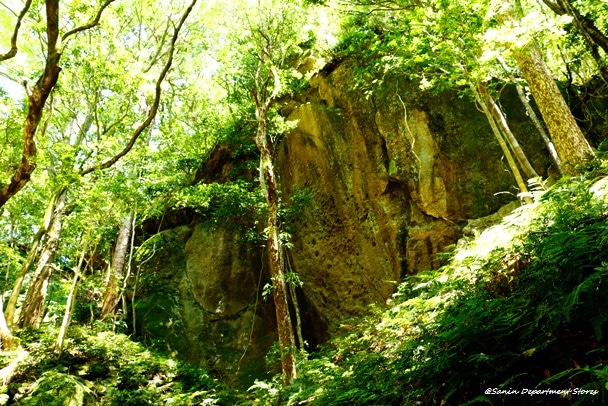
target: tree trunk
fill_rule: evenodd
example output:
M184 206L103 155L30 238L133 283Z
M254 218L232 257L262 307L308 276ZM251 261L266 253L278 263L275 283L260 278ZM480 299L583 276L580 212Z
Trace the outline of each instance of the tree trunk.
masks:
M79 283L81 275L80 264L78 268L77 268L73 278L71 287L67 298L65 311L59 331L57 340L55 348L55 351L60 357L62 352L64 342L68 327L70 325L76 301L75 298Z
M27 184L36 166L35 161L37 154L35 138L36 131L41 120L45 103L57 82L61 69L58 65L61 55L57 48L59 37L59 0L46 0L47 32L47 53L44 71L28 95L27 106L27 114L23 131L23 150L21 160L9 183L0 188L0 208Z
M511 81L514 85L518 94L519 99L524 106L528 115L532 121L544 142L560 174L564 174L565 173L560 159L550 138L545 130L545 128L532 107L529 102L523 87L521 85L515 78L505 61L499 57L498 60L503 68L507 73Z
M65 211L65 202L67 193L67 189L63 188L58 196L52 221L34 273L32 277L20 315L18 325L22 327L39 328L42 318L49 280L52 273L52 263L56 254L57 249L62 226L62 217Z
M521 48L513 50L514 57L524 77L528 83L532 94L547 126L558 155L563 164L565 173L571 175L579 172L578 167L594 157L594 153L581 131L547 67L537 46L532 42ZM519 1L515 0L515 4L520 13Z
M289 288L290 296L292 304L296 318L296 329L298 344L300 350L305 350L305 341L303 337L302 326L302 322L300 310L295 287L293 283L289 283Z
M58 336L55 348L55 351L60 357L62 352L65 337L67 333L67 330L71 322L72 317L76 301L76 294L82 273L82 269L87 251L89 247L90 228L82 248L81 256L76 267L70 291L67 298L65 311L61 326L58 333Z
M126 216L120 228L111 263L110 273L104 294L104 298L100 318L103 319L113 314L118 303L120 295L120 286L124 276L124 272L129 250L129 243L132 231L133 219L134 213L132 212Z
M510 129L510 128L502 111L489 93L486 82L477 86L481 94L488 109L492 115L509 145L515 154L515 156L525 174L529 178L538 177L538 175L530 163L525 153Z
M256 144L261 155L260 172L260 181L268 204L267 233L267 250L269 265L269 269L273 287L273 296L276 314L282 368L285 384L291 384L296 379L295 353L296 345L288 303L287 291L279 237L278 212L279 207L278 188L275 175L272 151L272 144L268 136L266 127L267 123L267 109L263 107L257 110L258 126L256 137Z
M15 319L15 313L18 299L20 295L23 282L27 273L37 257L41 240L46 236L50 228L56 208L57 200L62 191L62 190L54 194L48 204L43 221L43 223L34 237L27 259L21 268L16 279L4 313L7 324L9 328L13 327Z
M564 168L553 143L550 138L546 132L544 127L541 121L536 114L529 102L526 96L525 92L523 88L519 83L515 82L516 91L520 100L524 106L528 115L532 121L544 142L560 174L565 174Z
M296 324L295 329L298 347L298 349L302 350L306 350L306 345L305 341L303 337L302 326L302 321L300 309L299 304L297 297L296 286L301 288L301 283L296 275L294 274L293 281L288 282L289 290L289 295L293 307L296 320ZM288 272L294 273L293 272L289 259L289 257L286 250L283 252L283 256L286 260Z
M123 311L123 315L127 316L128 312L127 301L126 294L128 281L131 275L133 259L135 238L135 232L134 232L137 215L136 211L133 211L131 227L131 237L129 245L129 255L127 261L127 268L125 276L123 280L120 297L120 299L122 302Z
M520 193L526 193L528 192L525 181L523 179L509 148L500 131L493 116L477 88L471 82L469 85L474 95L475 99L482 109L499 144L507 160L510 169L520 190ZM525 195L523 199L527 203L533 203L530 197Z
M2 311L3 304L3 300L0 300L0 333L1 347L3 351L8 350L15 349L17 346L17 341L12 334Z

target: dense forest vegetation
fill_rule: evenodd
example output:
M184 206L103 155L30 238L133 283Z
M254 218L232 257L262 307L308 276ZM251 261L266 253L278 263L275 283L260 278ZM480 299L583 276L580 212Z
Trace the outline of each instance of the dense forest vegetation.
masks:
M49 405L325 405L606 404L608 400L608 292L603 281L608 275L608 2L600 0L242 0L222 1L23 0L0 2L0 268L3 272L0 308L0 404Z

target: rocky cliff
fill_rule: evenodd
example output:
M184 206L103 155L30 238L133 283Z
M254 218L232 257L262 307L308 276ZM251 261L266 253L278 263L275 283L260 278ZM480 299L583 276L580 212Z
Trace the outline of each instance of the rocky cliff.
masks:
M278 171L284 200L288 200L298 190L307 189L312 197L310 204L297 218L287 262L303 283L298 295L303 321L304 339L314 346L336 332L348 318L364 314L369 304L384 303L404 276L441 265L439 253L459 238L466 220L489 215L516 198L515 184L483 114L471 103L454 93L432 94L401 78L386 78L377 90L366 94L355 89L351 64L345 63L314 76L307 91L282 105L281 112L291 120L297 120L297 127L286 136L278 152ZM140 260L140 271L145 281L139 304L142 333L165 341L166 346L194 362L210 363L221 373L242 376L243 382L250 382L261 369L261 358L275 339L272 304L260 300L261 286L268 282L264 269L263 249L248 250L239 244L238 232L232 231L230 225L214 228L195 223L164 231L157 236L163 248L149 261ZM545 173L548 165L541 141L513 93L507 90L502 100L508 111L509 122L539 173ZM213 158L216 172L227 173L217 161L230 165L225 148L219 148ZM208 173L202 181L218 178Z

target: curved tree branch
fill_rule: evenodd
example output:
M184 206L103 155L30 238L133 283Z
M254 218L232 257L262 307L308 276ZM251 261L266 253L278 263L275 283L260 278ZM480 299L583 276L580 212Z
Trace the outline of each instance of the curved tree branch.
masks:
M35 134L41 120L44 106L58 79L61 69L58 65L61 54L57 50L57 45L59 34L59 0L46 0L47 28L47 53L44 71L28 96L28 110L23 132L23 149L21 161L8 184L2 186L0 193L0 208L4 205L8 200L22 189L27 183L36 166L35 161L37 154L37 149L35 139Z
M0 55L0 61L4 61L12 58L16 55L18 51L17 42L18 34L22 21L29 9L32 3L32 0L27 0L23 8L19 14L15 26L11 40L11 49L7 53Z
M62 38L62 42L71 36L75 34L92 28L98 25L102 14L105 9L115 0L106 0L101 6L98 11L95 17L92 21L87 24L75 28L63 34Z
M573 25L578 31L587 45L592 56L598 65L599 71L604 80L608 81L608 68L599 53L597 48L601 48L606 53L608 53L608 37L599 30L592 19L584 15L574 6L570 0L543 0L543 3L557 15L567 15L573 18Z
M177 26L174 30L170 45L168 59L156 82L155 89L155 95L153 104L145 120L134 130L128 143L122 150L111 158L97 165L91 166L81 171L81 175L83 176L96 170L101 170L109 168L128 153L133 147L141 134L151 123L155 117L159 107L162 90L161 85L170 69L173 61L175 46L179 36L179 33L185 21L191 12L197 1L193 0L181 17Z

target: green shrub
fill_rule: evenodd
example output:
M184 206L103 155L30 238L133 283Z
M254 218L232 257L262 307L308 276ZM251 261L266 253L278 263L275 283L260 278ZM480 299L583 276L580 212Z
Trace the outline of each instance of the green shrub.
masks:
M147 405L151 404L192 405L231 405L239 402L233 393L207 374L204 369L191 367L166 355L153 352L123 334L117 334L109 332L91 333L87 328L71 328L62 356L58 357L53 351L56 335L55 329L44 329L36 331L23 331L20 335L24 349L28 351L27 357L20 363L6 394L19 404L84 405L95 404L94 400L105 405ZM4 354L2 361L10 363L10 355Z

